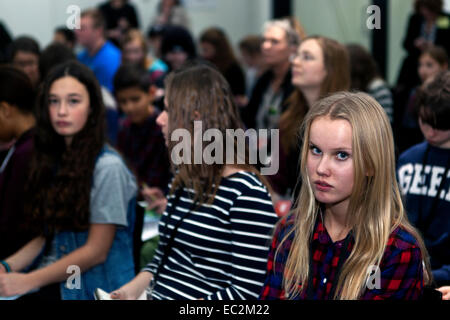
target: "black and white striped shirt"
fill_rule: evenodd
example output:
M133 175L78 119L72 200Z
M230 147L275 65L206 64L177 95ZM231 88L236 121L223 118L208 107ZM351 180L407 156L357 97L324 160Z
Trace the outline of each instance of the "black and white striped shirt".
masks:
M277 219L268 191L255 174L242 171L222 179L213 203L209 205L205 204L195 208L191 212L180 224L167 261L161 269L153 293L153 299L174 300L203 298L207 300L257 299L263 284L272 232ZM181 192L180 199L169 219L168 212L174 203L174 195L168 196L168 204L159 224L160 242L154 258L143 270L155 274L164 252L165 247L176 224L192 206L193 190L185 189ZM164 229L167 221L169 231Z

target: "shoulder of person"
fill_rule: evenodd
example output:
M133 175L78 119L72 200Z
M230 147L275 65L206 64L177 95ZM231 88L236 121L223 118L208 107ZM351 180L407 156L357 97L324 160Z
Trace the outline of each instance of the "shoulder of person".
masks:
M105 145L102 150L97 159L95 167L96 170L104 167L117 166L123 166L124 164L122 158L118 152L113 147L109 145Z
M295 226L295 214L291 213L278 220L275 226L275 230L274 231L272 240L279 244L287 237L287 238L283 245L284 250L289 250L291 243L295 236L294 228Z
M121 57L121 50L109 40L106 40L106 41L101 50L102 51L106 52L109 55L114 55L120 57Z
M242 188L247 188L252 189L256 187L257 188L265 188L266 190L266 187L260 179L255 173L248 171L242 170L238 170L240 171L233 172L226 176L224 177L242 186Z
M267 70L259 77L257 81L257 85L268 85L274 76L273 72L271 70Z
M397 226L391 233L388 242L387 246L390 251L397 250L404 251L409 250L416 249L420 248L418 241L413 234L408 231L405 227L401 226Z
M292 228L294 228L296 220L295 218L295 214L294 212L290 212L290 213L282 217L279 221L277 226L277 230L279 230L285 233L289 232Z
M410 161L421 161L424 153L428 144L426 141L421 143L420 143L413 146L408 149L402 153L399 157L398 162L400 163Z

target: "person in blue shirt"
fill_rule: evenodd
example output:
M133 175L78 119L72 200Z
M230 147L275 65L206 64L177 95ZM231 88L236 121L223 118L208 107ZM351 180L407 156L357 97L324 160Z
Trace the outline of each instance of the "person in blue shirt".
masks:
M431 266L436 285L442 288L450 285L450 152L450 99L450 71L446 71L439 74L422 88L418 94L417 101L420 128L425 138L425 141L412 147L400 155L398 162L397 171L399 181L406 204L407 211L411 221L422 233L431 258Z
M93 71L101 86L105 87L111 92L113 92L113 82L114 76L121 63L121 52L116 46L106 39L105 34L105 21L100 11L92 9L81 12L80 29L75 30L78 43L85 48L84 50L78 54L78 60L87 66Z

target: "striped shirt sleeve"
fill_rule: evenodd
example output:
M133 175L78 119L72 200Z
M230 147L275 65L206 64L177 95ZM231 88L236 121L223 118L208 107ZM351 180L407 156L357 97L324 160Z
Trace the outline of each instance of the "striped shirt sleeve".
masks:
M233 250L232 255L232 273L230 286L218 291L206 298L209 300L238 300L257 299L263 284L271 238L272 230L277 220L277 216L274 210L271 199L266 189L261 185L253 185L244 190L242 194L236 198L230 210L231 233L232 245Z

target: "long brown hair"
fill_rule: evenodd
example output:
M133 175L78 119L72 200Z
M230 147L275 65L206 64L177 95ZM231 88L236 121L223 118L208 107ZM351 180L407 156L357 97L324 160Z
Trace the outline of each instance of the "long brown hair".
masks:
M350 68L349 59L346 47L335 40L320 36L309 36L302 40L302 42L311 39L316 40L322 49L325 69L327 73L320 90L320 96L339 91L350 89ZM296 89L287 100L289 106L285 112L281 115L280 119L281 143L283 148L288 151L294 148L299 143L298 136L300 126L309 108L306 100L300 89Z
M105 111L99 85L92 71L85 66L75 61L70 61L54 68L42 84L37 101L36 114L37 120L34 153L31 162L31 172L27 186L28 200L25 208L35 220L36 233L42 233L44 226L51 233L58 231L78 231L87 230L89 225L90 207L90 198L95 162L105 142ZM51 87L55 81L65 77L73 77L83 84L88 92L90 104L90 112L86 123L82 130L74 136L70 147L66 147L63 137L56 133L51 123L49 112L49 94Z
M177 129L185 129L190 133L191 141L191 162L176 165L171 161L172 169L175 174L171 190L172 194L179 187L184 186L195 191L195 196L194 200L201 204L206 202L212 203L215 194L222 178L222 174L226 164L225 160L221 163L206 164L202 159L201 164L194 164L194 121L201 121L203 131L210 129L220 130L223 138L222 146L226 146L227 130L239 130L244 128L238 109L233 101L230 87L228 83L218 70L206 64L192 63L175 72L168 75L165 82L169 120L168 136L172 138L172 133ZM267 187L266 181L249 162L247 148L245 154L244 161L238 160L237 140L234 138L234 166L256 174ZM174 148L178 143L173 141L169 138L168 144L169 154L172 155ZM205 148L202 148L202 155Z
M305 290L309 273L309 261L310 257L309 246L319 212L320 204L316 199L307 172L306 164L309 150L309 137L311 125L316 118L323 117L347 120L352 128L352 149L354 169L354 184L347 212L347 220L353 231L355 243L350 255L343 265L342 271L338 279L337 288L334 299L358 299L364 290L369 266L378 266L384 254L390 234L399 226L414 236L419 245L425 265L425 283L432 280L427 251L423 241L416 229L410 224L404 209L396 178L394 144L390 123L382 107L370 96L362 92L358 93L338 92L315 103L308 113L302 125L302 131L304 135L300 164L302 178L304 182L292 213L295 217L294 227L282 240L277 250L281 249L284 242L290 235L295 234L286 264L283 282L284 289L292 298ZM297 284L302 284L301 289Z
M223 73L234 63L237 63L237 60L233 51L233 49L226 34L222 29L216 27L212 27L207 29L201 34L200 38L200 42L205 43L209 43L214 47L215 51L214 57L211 60L212 63L216 65L219 70Z

